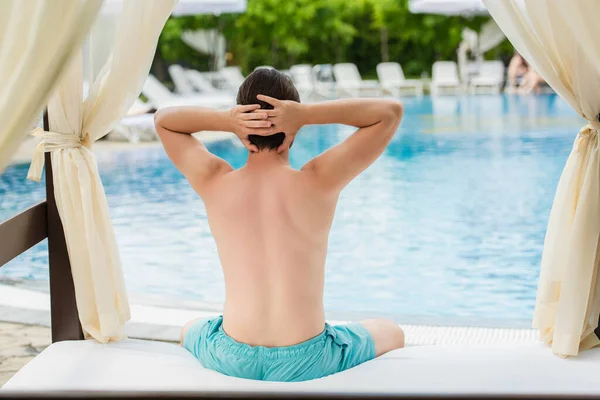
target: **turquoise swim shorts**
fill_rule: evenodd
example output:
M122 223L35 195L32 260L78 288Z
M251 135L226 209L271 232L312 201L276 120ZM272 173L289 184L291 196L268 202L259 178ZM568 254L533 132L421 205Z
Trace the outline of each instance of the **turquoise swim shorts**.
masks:
M223 318L219 317L214 319L199 321L190 327L184 337L183 346L195 356L204 367L217 371L226 375L249 379L271 381L302 381L319 378L351 368L374 358L376 354L374 341L365 327L358 323L338 326L325 325L323 333L297 345L270 348L261 346L253 346L235 341L225 333L222 327Z

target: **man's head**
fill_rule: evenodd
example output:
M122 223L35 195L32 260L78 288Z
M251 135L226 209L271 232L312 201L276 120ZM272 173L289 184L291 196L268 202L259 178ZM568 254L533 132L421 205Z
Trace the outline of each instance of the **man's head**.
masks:
M237 101L237 105L260 104L262 109L273 109L272 105L258 100L257 95L261 94L281 100L288 100L300 102L300 98L298 92L290 78L284 74L274 69L264 68L259 68L247 76L247 77L238 90ZM248 138L251 143L257 146L259 150L276 150L283 143L285 136L285 132L279 132L270 136L249 135Z

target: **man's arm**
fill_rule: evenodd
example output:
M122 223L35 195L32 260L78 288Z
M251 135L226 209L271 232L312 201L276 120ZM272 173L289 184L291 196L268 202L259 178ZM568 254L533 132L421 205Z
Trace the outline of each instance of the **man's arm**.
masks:
M259 100L267 101L274 106L274 110L266 110L274 124L276 131L281 130L286 133L286 147L291 142L297 131L302 125L315 124L344 124L359 128L354 134L341 143L329 149L306 164L301 170L314 173L316 177L325 187L334 190L340 190L375 161L383 152L395 133L403 115L403 107L401 103L394 100L380 99L351 99L330 101L305 105L287 101L281 101L263 96L258 96Z
M250 151L257 151L247 140L248 134L271 134L272 130L266 114L250 112L259 108L259 105L236 106L232 110L221 111L200 107L169 107L157 111L154 118L156 129L167 154L174 164L196 189L203 188L210 179L223 173L231 171L232 167L224 160L210 153L205 146L190 134L201 131L225 131L235 133Z
M306 107L305 124L326 124L335 123L353 126L359 128L356 132L341 143L329 149L306 164L302 170L312 171L328 187L340 190L367 168L382 154L397 130L403 115L403 107L401 103L393 100L373 99L350 99L312 104Z

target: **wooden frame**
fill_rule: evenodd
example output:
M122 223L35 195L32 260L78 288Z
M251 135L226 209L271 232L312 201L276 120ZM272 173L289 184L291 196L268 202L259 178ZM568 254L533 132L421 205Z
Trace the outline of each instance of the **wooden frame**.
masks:
M46 179L46 200L20 213L0 224L0 267L46 238L48 238L49 266L52 342L67 340L79 340L84 338L78 315L73 281L63 228L55 203L51 158L50 153L45 153ZM44 130L50 130L46 112L44 118Z
M3 265L43 240L47 237L47 202L43 201L16 215L0 225L0 265Z
M77 309L74 284L71 271L71 267L62 224L57 209L54 194L51 154L45 153L46 177L47 213L49 264L52 342L67 340L82 340L84 337L80 323Z

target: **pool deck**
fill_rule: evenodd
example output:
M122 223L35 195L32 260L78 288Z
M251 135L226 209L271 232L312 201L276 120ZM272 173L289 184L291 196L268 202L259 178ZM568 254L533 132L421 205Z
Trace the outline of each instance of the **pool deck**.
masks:
M42 326L0 322L0 387L20 369L44 349L51 343L51 335L50 328Z
M153 141L148 141L133 143L125 141L117 141L103 140L95 142L92 147L92 151L96 154L104 153L116 150L130 150L144 148L157 148L162 146L158 139ZM31 136L23 142L16 153L11 160L11 164L27 164L31 161L35 148L40 140ZM194 135L194 137L204 143L210 143L235 139L235 135L229 132L212 131L210 132L200 132Z
M400 323L406 333L408 343L412 345L457 344L512 343L529 343L537 341L537 331L532 329L492 327L486 327L470 325L449 325ZM126 327L126 331L129 336L137 338L168 341L178 341L180 328L187 322L196 318L210 318L220 313L214 310L183 308L143 304L133 301L130 307L131 311L131 319ZM48 293L23 288L0 284L0 321L45 326L50 326L49 306L50 298ZM333 324L348 322L350 319L335 318L328 321Z
M0 387L17 371L51 343L50 328L50 298L48 293L23 288L0 284ZM512 343L531 343L538 342L536 330L530 329L465 326L447 326L400 324L405 332L407 346L424 345L470 345ZM198 310L138 304L131 304L132 318L125 328L129 337L170 342L178 342L180 329L187 321L196 318L210 317L216 315L215 311ZM347 322L340 320L330 320L332 324Z

